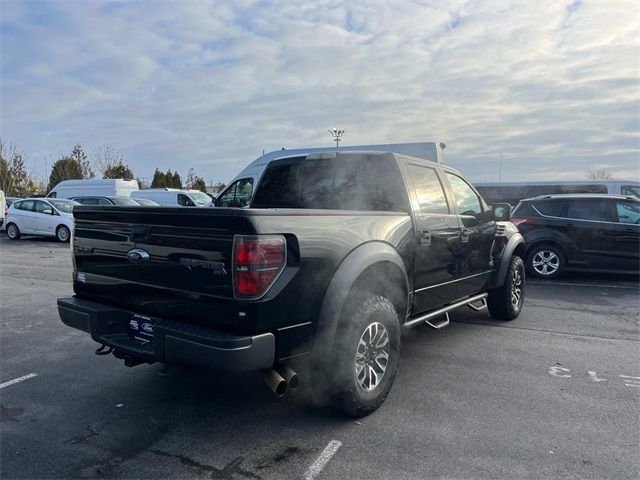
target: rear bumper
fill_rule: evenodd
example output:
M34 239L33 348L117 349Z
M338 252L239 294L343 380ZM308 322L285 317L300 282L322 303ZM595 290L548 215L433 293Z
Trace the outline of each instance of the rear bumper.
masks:
M191 365L216 370L239 371L249 371L270 368L274 365L275 349L275 337L271 332L253 336L240 336L178 321L155 319L153 342L144 343L131 337L128 332L130 319L135 312L76 298L60 298L57 302L59 315L64 324L90 334L95 341L110 346L119 354L140 358L151 363L156 362Z

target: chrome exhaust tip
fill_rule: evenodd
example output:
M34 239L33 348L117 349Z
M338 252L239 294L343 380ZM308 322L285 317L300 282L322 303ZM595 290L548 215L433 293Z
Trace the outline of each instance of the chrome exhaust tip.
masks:
M282 377L287 383L288 390L294 391L299 385L299 377L297 373L289 367L283 366L277 369L277 370Z
M288 383L276 370L272 369L264 372L263 378L266 384L273 393L278 397L282 397L286 394L288 387Z

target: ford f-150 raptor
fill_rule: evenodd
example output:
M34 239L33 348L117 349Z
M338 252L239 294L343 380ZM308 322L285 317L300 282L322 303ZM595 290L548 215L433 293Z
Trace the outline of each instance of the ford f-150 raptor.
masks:
M254 162L216 199L216 207L201 209L155 207L75 206L75 231L72 241L74 297L58 299L59 314L64 324L89 333L101 346L95 353L112 353L128 366L153 362L237 371L264 370L267 383L278 396L298 385L297 366L301 359L314 392L348 415L361 416L372 412L383 402L391 388L398 366L402 331L423 323L438 329L448 325L450 310L461 307L486 308L495 319L512 320L519 315L524 301L525 275L523 266L524 240L509 220L509 205L488 206L459 172L440 163L391 152L339 148L272 152Z

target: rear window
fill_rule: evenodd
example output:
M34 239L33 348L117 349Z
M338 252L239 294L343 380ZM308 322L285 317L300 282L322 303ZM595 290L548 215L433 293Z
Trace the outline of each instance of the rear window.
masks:
M565 210L566 205L566 201L561 201L558 200L554 201L540 201L535 203L535 208L542 214L546 216L558 217L562 217Z
M272 162L267 169L258 187L252 204L253 208L289 208L390 211L408 211L408 202L397 164L394 158L390 156L371 155L363 156L340 155L336 158L310 160L303 158L288 159Z
M129 198L125 197L112 197L111 200L115 205L122 206L138 206L139 204L135 201Z

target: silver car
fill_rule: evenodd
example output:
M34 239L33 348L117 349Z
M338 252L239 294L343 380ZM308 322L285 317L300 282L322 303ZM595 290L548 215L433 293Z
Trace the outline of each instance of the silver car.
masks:
M8 210L5 220L6 232L9 239L16 240L20 238L22 234L52 236L61 242L69 242L75 225L72 213L73 207L80 204L71 200L47 198L29 198L23 200L15 201Z

